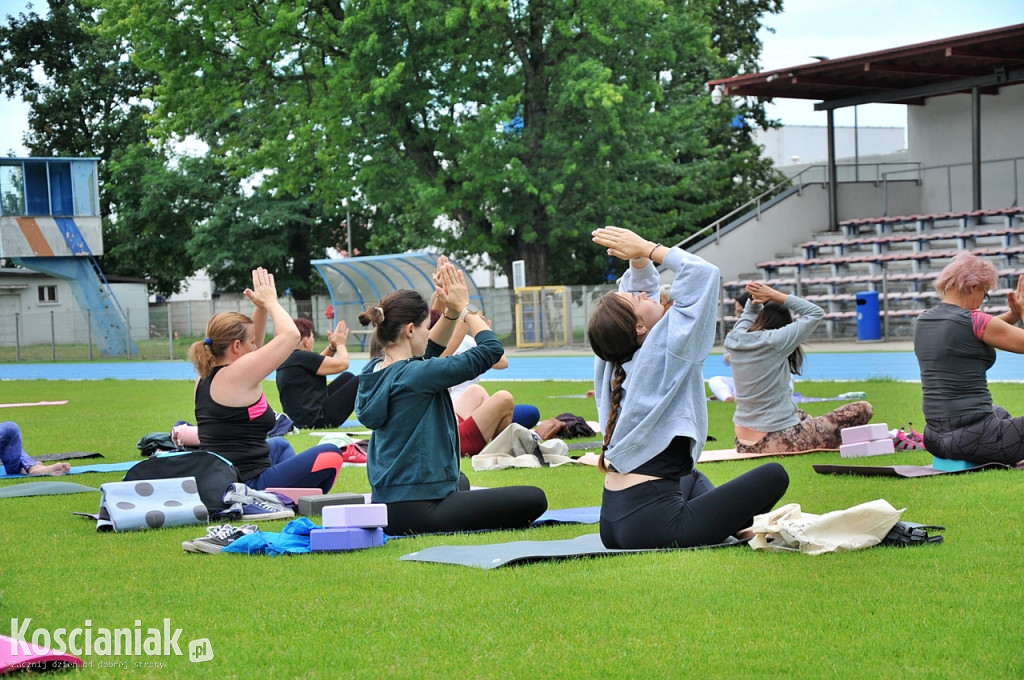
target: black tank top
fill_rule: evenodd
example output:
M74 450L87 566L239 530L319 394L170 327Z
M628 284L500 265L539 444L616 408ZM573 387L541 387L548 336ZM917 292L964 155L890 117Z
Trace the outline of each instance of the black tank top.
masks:
M691 453L692 439L688 437L675 436L668 447L653 458L634 469L632 473L645 475L673 480L677 480L693 471L693 463Z
M236 466L241 482L253 479L270 466L270 447L266 440L267 434L274 426L276 417L268 403L265 394L261 394L260 399L249 407L228 407L215 402L210 395L210 388L213 378L223 366L215 368L209 377L200 379L195 392L195 412L200 443L203 449L214 452L230 460Z

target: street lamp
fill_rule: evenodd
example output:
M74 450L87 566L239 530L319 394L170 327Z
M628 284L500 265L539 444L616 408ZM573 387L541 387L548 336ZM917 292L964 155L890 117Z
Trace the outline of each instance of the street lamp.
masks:
M342 198L343 205L346 209L346 238L347 250L349 257L352 257L351 228L351 220L348 198Z

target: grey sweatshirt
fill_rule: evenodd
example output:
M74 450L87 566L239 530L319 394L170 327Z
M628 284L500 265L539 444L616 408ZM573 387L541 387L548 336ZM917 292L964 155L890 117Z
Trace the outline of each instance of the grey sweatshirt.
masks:
M809 337L824 316L823 308L790 294L784 305L798 318L783 328L748 332L762 306L749 299L741 317L727 336L724 345L729 352L736 389L734 424L765 433L776 432L800 423L790 384L789 355Z
M676 274L670 292L675 303L650 330L647 338L631 360L623 365L627 375L623 388L625 392L612 440L605 457L621 474L630 472L665 449L676 435L694 439L692 458L696 464L703 449L707 434L708 420L703 378L703 363L713 345L716 331L719 278L718 268L699 257L672 247L662 263ZM630 266L620 282L619 291L644 292L655 299L659 297L660 280L656 267L651 264L641 270ZM600 423L606 427L609 414L614 364L595 358L595 392Z

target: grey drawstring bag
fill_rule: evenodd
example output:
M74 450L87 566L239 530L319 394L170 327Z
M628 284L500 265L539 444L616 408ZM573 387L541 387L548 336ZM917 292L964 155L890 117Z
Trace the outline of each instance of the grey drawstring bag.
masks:
M207 523L209 519L208 510L200 498L195 477L186 477L107 483L100 485L102 496L97 522L97 531L109 531L120 532Z

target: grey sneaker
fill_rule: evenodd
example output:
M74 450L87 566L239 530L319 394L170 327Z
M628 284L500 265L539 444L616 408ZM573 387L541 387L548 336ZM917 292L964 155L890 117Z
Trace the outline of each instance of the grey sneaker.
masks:
M287 519L295 517L295 512L283 506L278 497L271 493L252 489L241 483L232 483L225 492L223 500L227 508L224 513L233 517L254 520Z
M206 536L183 542L182 547L184 551L197 553L201 552L210 553L218 553L225 547L241 537L252 533L258 530L257 526L252 524L246 524L240 527L235 527L229 524L208 527Z

